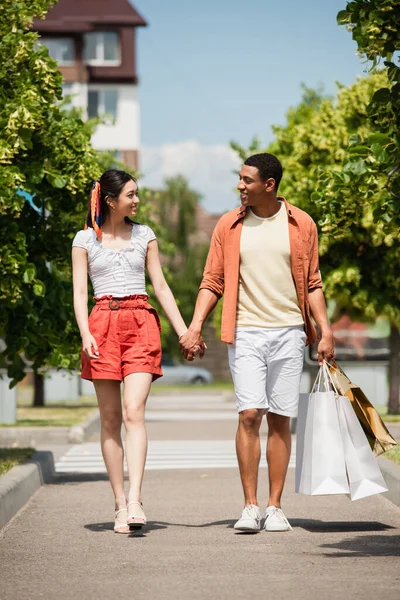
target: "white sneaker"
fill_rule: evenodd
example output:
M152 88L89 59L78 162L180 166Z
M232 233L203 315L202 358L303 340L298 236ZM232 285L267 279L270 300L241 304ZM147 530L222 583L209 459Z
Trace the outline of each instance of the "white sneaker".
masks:
M264 527L265 531L272 531L270 532L279 531L291 531L292 529L289 523L282 510L274 506L270 506L266 508L265 516L265 520Z
M234 529L240 531L247 531L251 532L260 531L261 527L261 514L258 506L254 505L247 505L242 512L241 518L234 524Z

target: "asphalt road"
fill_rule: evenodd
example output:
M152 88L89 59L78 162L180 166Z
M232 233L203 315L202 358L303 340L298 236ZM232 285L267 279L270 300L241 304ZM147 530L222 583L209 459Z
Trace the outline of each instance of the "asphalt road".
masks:
M0 533L0 596L2 600L113 600L124 598L159 600L226 599L265 599L275 595L281 599L368 599L400 597L400 510L380 495L352 503L347 497L308 497L294 494L294 469L289 470L284 503L285 512L293 527L293 532L278 533L238 534L231 529L242 508L242 496L237 468L202 468L200 461L195 468L169 468L167 455L163 468L149 470L145 475L144 502L149 524L143 534L117 535L112 531L113 505L111 491L104 475L86 473L61 475L56 483L42 487L25 507ZM234 434L235 421L232 417L233 406L218 399L195 405L189 400L174 407L170 398L150 406L148 431L151 440L230 440ZM260 503L265 504L267 493L267 472L264 467L260 472ZM214 412L227 414L213 419Z

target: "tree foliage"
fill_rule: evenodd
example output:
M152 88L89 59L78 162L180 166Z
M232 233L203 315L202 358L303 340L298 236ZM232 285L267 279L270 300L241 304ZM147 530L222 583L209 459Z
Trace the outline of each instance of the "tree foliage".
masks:
M319 190L322 206L327 214L326 226L342 227L344 231L347 222L359 222L369 204L373 209L373 220L385 222L385 233L397 235L400 224L400 68L393 62L400 47L400 6L396 0L357 0L348 3L346 9L338 13L338 23L347 26L357 44L359 54L365 58L367 67L371 73L382 73L385 77L380 87L370 96L366 111L369 131L350 137L349 144L340 170L328 172L322 176ZM343 215L341 204L344 195L350 197L356 195L358 202L346 202L346 214Z
M343 285L343 278L336 287L337 293L348 297L348 301L371 319L382 313L389 318L391 326L390 343L391 353L389 367L390 388L388 408L390 413L400 413L400 278L398 272L400 252L400 69L398 65L400 46L400 6L398 0L355 0L348 3L345 10L339 12L337 19L340 25L346 25L357 45L360 56L365 58L370 73L383 73L386 77L384 84L371 95L367 108L367 114L370 133L350 136L348 148L340 169L327 171L320 176L319 202L326 215L323 225L323 232L338 232L338 240L327 245L331 254L342 243L354 248L356 259L351 277L360 282L349 286ZM351 290L358 287L358 292L353 295ZM349 261L354 263L355 259L349 256ZM347 207L344 215L343 203ZM334 281L335 271L330 280Z
M157 208L158 219L163 229L163 266L185 322L190 323L197 296L199 284L201 280L208 244L198 240L197 233L197 208L201 199L200 195L191 189L183 176L177 176L166 180L164 189L157 193L155 204ZM168 354L179 355L179 349L175 334L167 324L166 334L163 338L163 348Z
M27 359L37 374L47 365L71 369L78 367L81 342L73 311L71 267L71 242L76 232L83 227L89 191L93 181L106 169L112 167L128 169L116 161L111 153L100 153L93 150L90 139L97 121L83 121L78 110L66 110L62 97L62 78L56 62L49 56L47 48L38 44L38 35L30 30L34 17L44 18L48 10L56 3L52 0L17 0L3 3L0 15L0 127L0 270L0 337L3 341L0 356L0 366L6 367L14 385L23 378ZM195 227L194 215L198 198L183 179L167 181L167 191L155 192L141 188L138 221L149 224L157 233L167 278L180 298L183 313L193 306L193 279L199 270L195 251L187 250L188 239ZM171 326L161 311L163 346L178 348L176 336L171 334ZM158 305L149 285L152 303ZM152 219L158 207L162 214ZM175 220L170 219L171 210Z
M8 367L8 373L15 383L25 375L22 355L31 362L35 371L47 363L64 367L74 367L78 356L79 340L72 309L70 261L71 240L76 230L80 229L87 204L88 193L93 180L99 176L102 164L99 154L92 149L90 140L93 129L91 123L84 123L77 112L66 112L62 105L62 77L54 60L49 56L47 48L37 44L38 35L30 30L34 16L44 18L46 12L56 3L51 0L19 0L3 3L0 15L0 164L0 308L1 312L0 335L5 345L0 356L1 364Z
M370 74L347 88L340 86L336 99L324 97L322 93L304 88L302 103L288 111L286 125L274 128L274 141L266 150L275 154L282 160L285 172L282 182L282 193L292 202L309 212L319 224L321 264L326 295L336 301L338 309L359 320L373 321L379 316L387 316L395 333L400 325L399 230L400 221L399 156L400 140L399 69L392 60L394 52L399 50L399 5L393 1L358 1L348 3L346 10L338 14L338 21L348 25L361 52L371 64ZM393 382L399 376L391 367L390 375ZM393 412L399 412L397 383L397 398ZM241 155L248 155L250 149L241 149ZM252 150L261 146L253 139ZM399 353L392 347L392 353Z
M400 289L394 284L397 277L396 261L400 259L394 232L387 230L387 222L381 218L382 206L387 200L387 191L380 189L379 193L367 190L365 200L357 186L362 168L359 161L365 151L355 143L358 139L371 137L374 133L368 114L368 107L371 96L387 82L387 72L380 72L361 78L353 85L347 88L340 86L337 98L324 97L321 92L304 88L302 101L299 106L289 109L285 126L273 127L275 138L266 150L277 155L283 163L284 175L280 190L287 199L308 212L320 224L320 243L321 267L327 296L336 300L339 308L349 313L353 318L373 320L380 314L395 319L399 319ZM342 194L334 199L323 186L328 176L334 181L339 180L342 185ZM353 145L348 168L343 169L343 162L348 155L348 143L350 137ZM337 213L337 221L332 221L332 211ZM244 154L248 155L248 150L243 149Z

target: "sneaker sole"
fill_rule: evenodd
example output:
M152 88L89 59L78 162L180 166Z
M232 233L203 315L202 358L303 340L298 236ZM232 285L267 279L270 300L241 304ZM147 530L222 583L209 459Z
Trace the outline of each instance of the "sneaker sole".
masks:
M292 531L292 529L291 527L283 526L276 526L272 528L265 528L263 529L267 532L277 532Z
M261 529L261 527L255 528L250 526L246 526L244 525L242 526L234 526L234 530L236 531L255 532L259 532Z

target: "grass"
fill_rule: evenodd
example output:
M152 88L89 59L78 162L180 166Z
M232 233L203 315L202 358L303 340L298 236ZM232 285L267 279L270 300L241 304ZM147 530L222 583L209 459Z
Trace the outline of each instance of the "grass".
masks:
M376 409L378 413L385 422L390 422L395 423L400 422L400 414L398 415L393 415L387 414L387 406L377 406Z
M15 466L16 466L30 459L35 450L31 448L0 448L0 476L3 475Z
M32 386L21 386L18 391L17 402L17 422L13 425L0 425L2 427L28 427L39 426L43 427L50 426L60 426L69 427L80 423L86 419L97 406L97 402L95 396L82 396L78 401L69 401L67 400L41 407L32 407Z
M389 459L396 463L398 465L400 465L400 446L395 447L384 454L384 457Z

